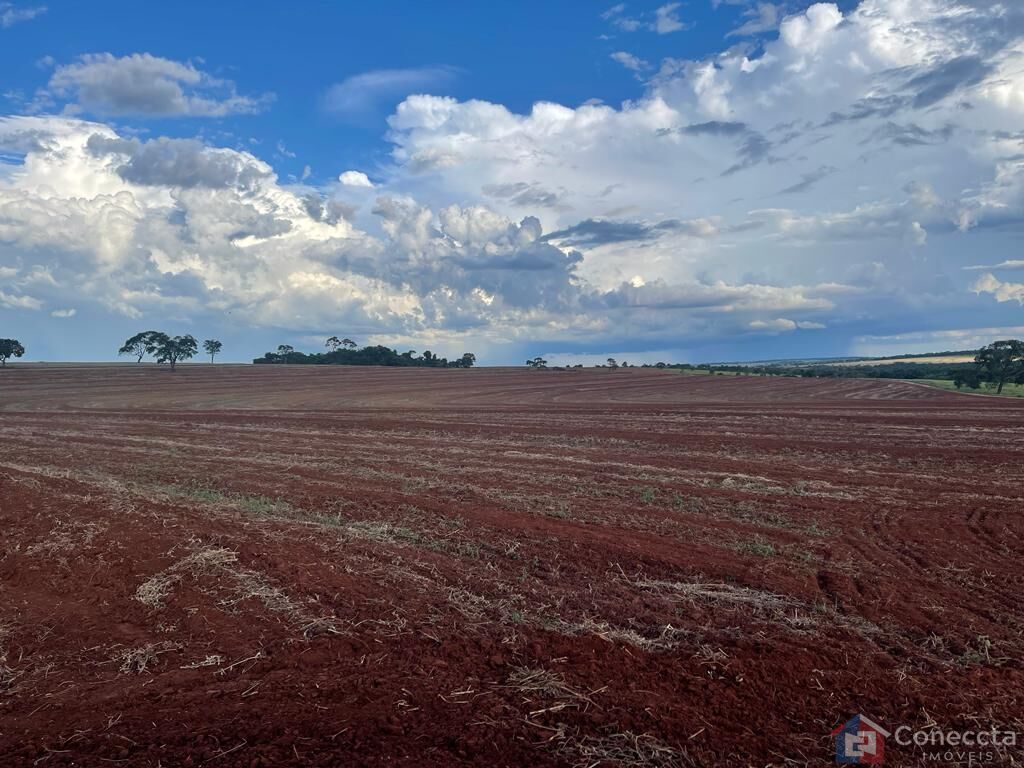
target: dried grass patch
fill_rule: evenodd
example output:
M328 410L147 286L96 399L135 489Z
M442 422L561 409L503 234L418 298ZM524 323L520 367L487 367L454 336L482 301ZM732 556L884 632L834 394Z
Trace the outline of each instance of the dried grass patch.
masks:
M298 627L306 638L321 634L340 634L333 617L315 617L285 592L271 584L262 573L238 565L238 553L222 547L207 547L198 549L140 584L135 593L135 599L153 609L162 609L165 600L179 583L187 577L195 579L205 576L216 576L215 591L228 594L220 596L216 604L221 610L232 612L249 599L259 601L269 612L283 615Z

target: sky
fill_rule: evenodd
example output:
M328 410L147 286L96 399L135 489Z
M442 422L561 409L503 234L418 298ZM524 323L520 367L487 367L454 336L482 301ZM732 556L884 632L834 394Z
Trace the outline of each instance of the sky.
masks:
M483 365L519 364L538 354L553 362L689 362L887 354L962 349L1024 334L1024 6L1019 0L851 0L836 3L694 0L683 2L455 2L155 3L0 0L0 336L21 339L29 360L111 360L126 337L150 329L224 341L224 361L248 361L281 344L316 352L330 335L454 357L471 350Z

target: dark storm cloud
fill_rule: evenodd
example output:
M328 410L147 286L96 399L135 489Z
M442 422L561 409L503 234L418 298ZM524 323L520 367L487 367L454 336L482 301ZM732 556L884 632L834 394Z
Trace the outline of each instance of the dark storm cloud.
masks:
M688 135L707 135L730 136L742 135L749 132L749 128L743 122L710 121L705 123L693 124L680 129L679 132Z
M570 227L546 235L543 239L571 244L577 246L593 246L634 241L651 241L669 233L678 233L701 237L706 237L714 233L709 230L707 222L668 219L652 224L640 221L620 221L600 219L586 219Z
M951 138L955 130L951 124L939 129L928 130L912 123L901 125L894 122L887 122L874 131L871 137L862 142L862 144L870 144L887 143L904 147L923 146L944 143Z
M963 56L941 64L911 79L906 85L906 89L912 92L911 106L918 109L930 106L959 90L981 82L993 69L991 65L974 56Z
M112 157L120 162L115 171L126 181L141 185L181 187L227 188L250 189L273 176L265 165L236 152L211 149L198 140L161 138L143 142L133 139L113 139L97 134L89 138L87 148L95 157Z
M490 184L483 186L481 191L487 196L502 199L506 199L517 205L525 207L543 207L561 209L565 209L558 194L545 189L534 183L516 182L504 184Z
M777 162L771 155L773 144L761 134L741 122L721 121L710 121L690 125L675 129L659 130L658 135L676 134L690 136L710 136L734 139L738 141L737 152L737 160L720 175L729 176L762 162Z
M802 175L802 181L781 190L779 194L795 194L806 191L823 179L837 172L837 168L833 166L821 166L816 170Z
M844 122L851 122L863 120L872 117L888 117L904 107L908 101L903 97L896 95L887 95L862 98L853 103L847 110L832 112L823 124L824 128Z
M822 125L826 127L845 122L854 122L874 117L890 117L903 109L925 109L934 105L946 98L981 82L994 70L993 65L977 56L963 56L942 63L933 67L906 67L887 71L878 76L879 86L889 92L882 95L868 97L857 100L846 110L832 112Z

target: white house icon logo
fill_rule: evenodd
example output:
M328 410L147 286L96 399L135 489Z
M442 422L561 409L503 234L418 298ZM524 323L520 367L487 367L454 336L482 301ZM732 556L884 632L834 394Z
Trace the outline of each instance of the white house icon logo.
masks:
M884 740L892 734L863 715L857 715L831 733L835 739L836 763L841 764L870 765L880 765L884 763Z

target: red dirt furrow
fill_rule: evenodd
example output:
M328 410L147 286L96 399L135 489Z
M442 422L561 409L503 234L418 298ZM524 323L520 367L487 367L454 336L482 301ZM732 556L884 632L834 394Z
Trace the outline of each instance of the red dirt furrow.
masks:
M0 378L0 765L254 766L417 765L829 765L830 730L859 711L886 726L938 723L946 730L998 726L1024 732L1024 578L1022 574L1024 402L950 394L898 382L691 376L655 371L457 371L188 366L173 374L151 366L14 366ZM889 744L886 755L893 766L923 762L921 752Z

